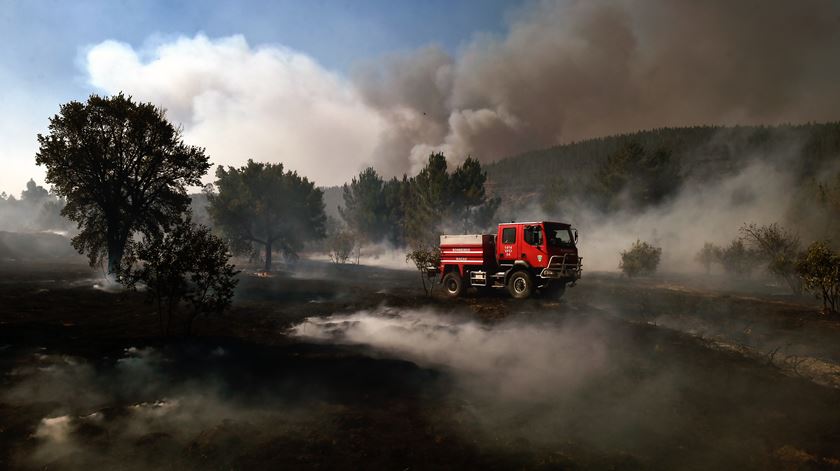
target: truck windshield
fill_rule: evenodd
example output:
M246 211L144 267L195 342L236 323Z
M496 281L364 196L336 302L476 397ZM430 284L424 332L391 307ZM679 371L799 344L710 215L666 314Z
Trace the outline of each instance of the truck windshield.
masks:
M551 224L545 224L546 229L548 245L553 246L574 246L574 244L571 232L568 227Z

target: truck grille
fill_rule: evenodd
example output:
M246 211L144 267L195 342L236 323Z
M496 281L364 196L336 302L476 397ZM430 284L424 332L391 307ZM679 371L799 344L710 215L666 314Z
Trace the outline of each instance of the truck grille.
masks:
M540 276L544 278L571 278L574 280L581 278L582 258L573 254L553 255L549 260L548 266L541 272Z

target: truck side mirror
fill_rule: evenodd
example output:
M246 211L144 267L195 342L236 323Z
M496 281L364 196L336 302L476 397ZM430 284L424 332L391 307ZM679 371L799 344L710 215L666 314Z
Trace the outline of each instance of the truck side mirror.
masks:
M578 233L577 229L572 229L573 236L575 244L578 240Z

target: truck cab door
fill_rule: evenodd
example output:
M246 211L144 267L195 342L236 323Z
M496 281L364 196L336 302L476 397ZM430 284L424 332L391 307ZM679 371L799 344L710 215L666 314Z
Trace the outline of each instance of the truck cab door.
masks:
M541 224L525 225L523 229L523 234L520 259L527 262L531 267L543 267L547 266L549 258L546 243L545 233Z
M498 260L499 264L511 264L520 257L519 243L521 239L521 234L518 234L518 229L516 225L499 226L496 248Z

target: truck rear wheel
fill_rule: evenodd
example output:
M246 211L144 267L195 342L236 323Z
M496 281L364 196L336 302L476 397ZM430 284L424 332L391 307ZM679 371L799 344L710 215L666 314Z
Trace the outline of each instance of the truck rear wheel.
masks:
M459 273L454 271L449 271L444 277L442 282L444 289L444 291L448 297L455 298L459 297L463 293L464 285L463 280Z
M516 271L509 278L507 286L511 296L517 299L525 299L531 296L533 289L533 282L529 274L523 271Z

